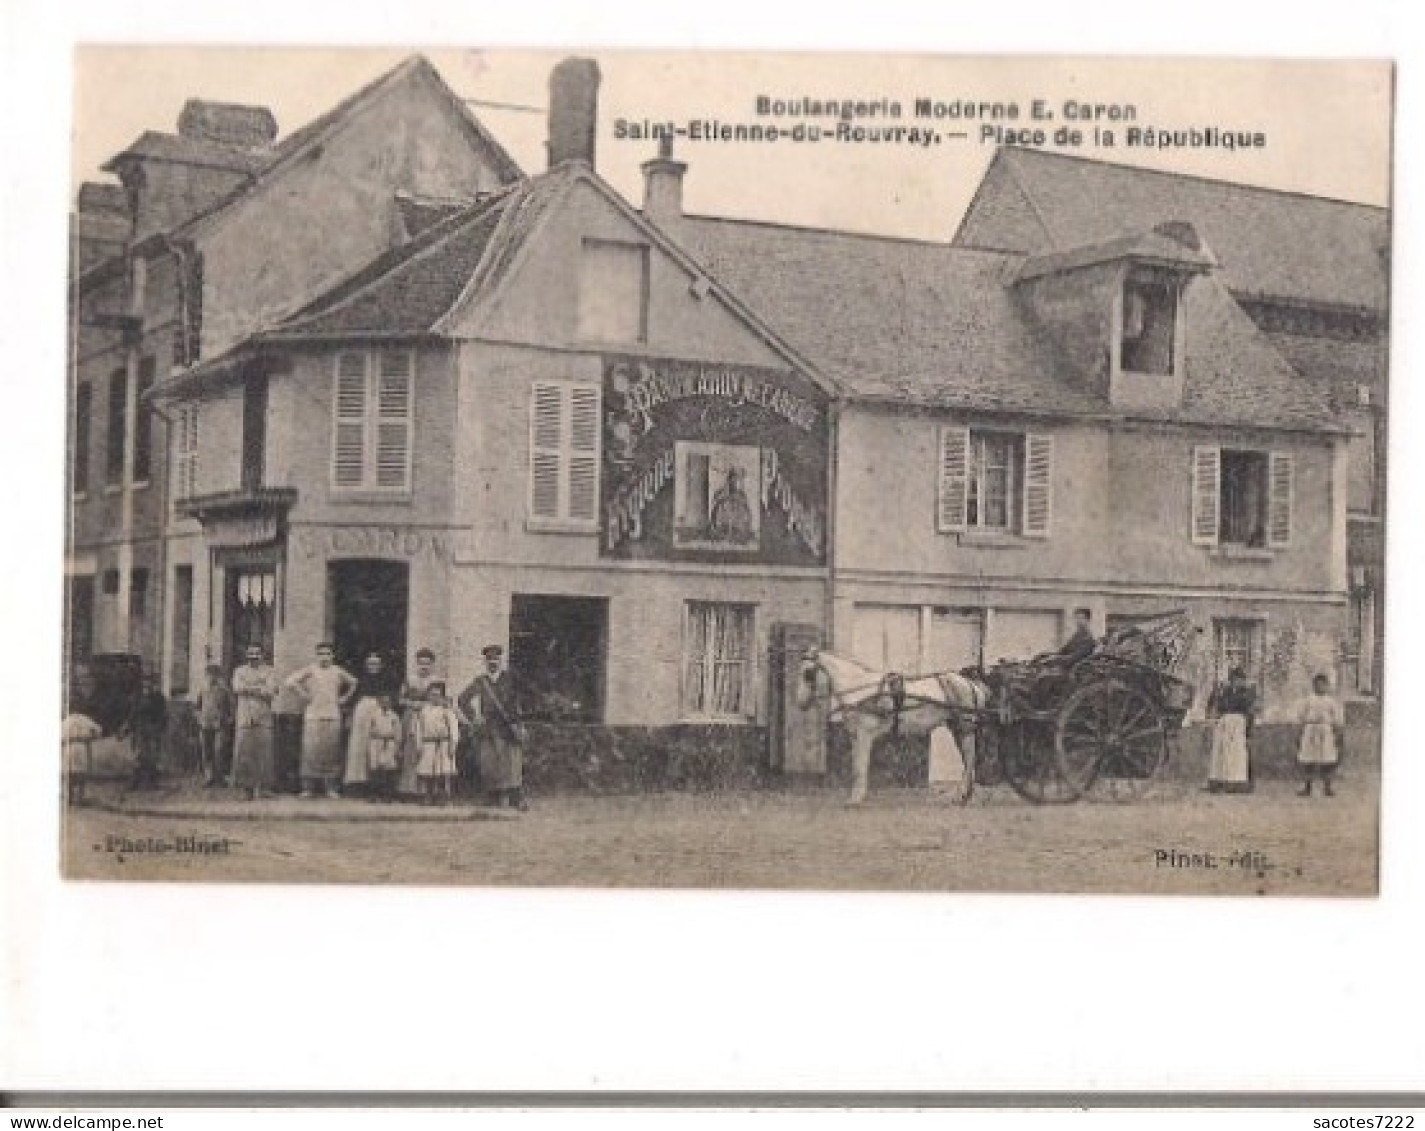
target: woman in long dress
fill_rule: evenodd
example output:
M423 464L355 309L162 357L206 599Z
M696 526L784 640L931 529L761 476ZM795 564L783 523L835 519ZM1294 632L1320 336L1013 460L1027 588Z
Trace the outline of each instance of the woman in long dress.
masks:
M1298 762L1303 774L1304 782L1300 792L1302 796L1311 796L1313 779L1320 778L1324 796L1333 796L1332 779L1338 764L1340 747L1339 736L1344 727L1344 715L1340 703L1329 694L1329 678L1319 673L1313 680L1313 694L1303 702L1300 718L1302 730L1298 752Z
M397 793L404 797L417 797L421 791L417 769L421 754L421 745L416 730L416 715L425 704L429 685L437 680L434 668L436 657L430 648L422 648L416 653L416 669L407 679L401 691L399 703L403 715L404 733L397 784Z
M232 782L235 787L246 790L254 801L270 790L274 776L273 737L273 701L279 694L281 686L273 669L265 663L262 648L254 646L247 649L246 664L235 670L231 682L235 702Z
M1229 674L1228 681L1216 688L1209 704L1209 714L1216 718L1213 730L1207 789L1211 792L1251 792L1249 744L1256 708L1256 691L1247 681L1245 671L1235 667Z
M301 797L310 798L319 787L331 798L340 797L337 786L342 770L342 709L356 689L356 679L334 663L334 647L325 641L316 647L317 661L288 676L285 685L299 691L308 702L304 711L300 772L302 783Z
M368 784L369 770L368 758L371 722L380 712L380 700L386 696L394 696L397 691L397 683L392 672L388 671L381 656L374 652L366 656L354 696L355 703L347 745L344 782L347 787L364 787Z

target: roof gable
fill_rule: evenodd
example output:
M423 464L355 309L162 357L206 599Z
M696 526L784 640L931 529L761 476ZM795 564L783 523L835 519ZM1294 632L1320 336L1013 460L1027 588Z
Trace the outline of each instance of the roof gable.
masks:
M997 152L985 182L1013 183L1031 203L1040 225L1014 242L1006 226L989 215L990 201L978 195L956 237L957 244L987 241L1024 251L1060 251L1130 235L1166 221L1191 222L1218 255L1226 284L1237 295L1383 311L1387 298L1386 249L1389 243L1389 211L1360 204L1009 146ZM1041 233L1048 234L1049 248L1038 243Z
M304 156L316 150L356 117L396 89L409 83L418 83L433 93L436 105L452 115L474 146L488 158L503 181L508 183L522 177L522 172L508 153L450 89L430 62L422 56L415 54L344 99L329 110L281 140L265 156L262 165L253 171L252 178L185 223L178 231L184 235L219 220L229 207L248 196L299 163Z

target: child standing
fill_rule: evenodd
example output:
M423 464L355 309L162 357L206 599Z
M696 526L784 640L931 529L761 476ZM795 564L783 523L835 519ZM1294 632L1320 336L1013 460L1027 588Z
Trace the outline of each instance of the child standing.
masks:
M1304 781L1300 794L1307 797L1311 796L1313 778L1320 777L1323 794L1328 797L1333 796L1332 778L1337 767L1344 723L1344 714L1340 703L1329 694L1330 683L1327 675L1319 674L1313 680L1313 694L1304 701L1301 711L1302 731L1298 753L1298 762L1302 770Z
M204 682L197 695L196 702L201 734L200 772L206 786L212 787L220 784L227 775L227 737L233 714L233 695L226 682L221 668L216 665L207 665Z
M416 715L416 733L421 751L416 770L422 789L423 804L435 804L439 797L449 803L456 771L455 748L460 736L460 716L448 705L445 684L434 680L427 688L427 699Z
M399 769L398 754L403 732L401 720L393 708L391 694L379 695L377 709L367 718L367 766L370 784L369 801L394 802L396 780Z

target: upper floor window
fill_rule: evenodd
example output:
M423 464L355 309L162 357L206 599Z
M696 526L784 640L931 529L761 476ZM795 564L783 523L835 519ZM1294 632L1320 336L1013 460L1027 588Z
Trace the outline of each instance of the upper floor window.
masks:
M108 393L105 463L105 481L108 486L120 486L123 481L126 439L127 435L127 372L123 369L117 369L110 375Z
M598 384L543 380L532 387L530 415L530 481L529 512L532 525L553 528L593 529L597 526L601 451L601 396Z
M941 428L938 476L938 529L942 532L984 531L1047 538L1050 524L1053 438L1047 435L975 429L961 426L946 426Z
M133 481L137 483L145 483L149 481L152 470L153 413L145 395L154 385L156 373L156 359L150 356L140 360L136 390Z
M1291 452L1262 451L1200 446L1193 451L1193 541L1199 544L1239 546L1249 548L1279 548L1290 544L1293 518L1294 460Z
M1130 275L1123 292L1120 367L1122 371L1150 375L1171 375L1174 371L1178 294L1176 285L1170 281Z
M584 240L580 263L578 306L578 336L581 341L620 344L643 343L647 337L648 285L648 247L641 245L599 240Z
M174 419L173 433L174 455L173 463L174 477L173 491L175 499L187 499L197 494L198 479L199 425L199 406L194 402L179 409Z
M332 486L339 492L401 494L410 492L412 476L414 354L408 350L350 351L337 354L333 398Z
M71 490L80 495L88 490L90 470L91 423L93 407L92 384L86 381L78 384L75 389L74 404L72 479Z

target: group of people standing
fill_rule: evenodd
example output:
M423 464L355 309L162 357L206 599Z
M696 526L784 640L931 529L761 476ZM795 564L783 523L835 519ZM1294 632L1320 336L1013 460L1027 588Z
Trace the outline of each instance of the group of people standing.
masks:
M230 685L223 685L221 669L212 668L196 702L203 734L203 765L210 785L223 780L221 751L226 699L230 698L232 737L230 782L254 799L268 795L275 785L274 703L285 688L304 701L299 771L301 797L362 795L375 802L411 798L429 805L448 801L454 796L462 736L469 733L476 754L480 787L494 805L524 809L523 756L526 734L501 645L483 648L485 668L451 703L446 682L435 674L436 656L426 647L417 652L415 671L403 682L378 653L367 654L358 677L336 664L334 646L324 641L316 646L314 661L280 680L257 645L247 648L245 663L234 671Z
M1227 681L1215 687L1208 705L1209 718L1214 719L1207 790L1214 793L1244 793L1253 790L1250 749L1257 709L1257 694L1242 667L1231 669ZM1300 794L1311 797L1314 784L1319 782L1323 796L1333 796L1333 780L1343 742L1344 714L1340 702L1331 696L1329 677L1320 673L1313 678L1313 692L1302 704L1297 715L1301 730L1296 760L1303 779Z

